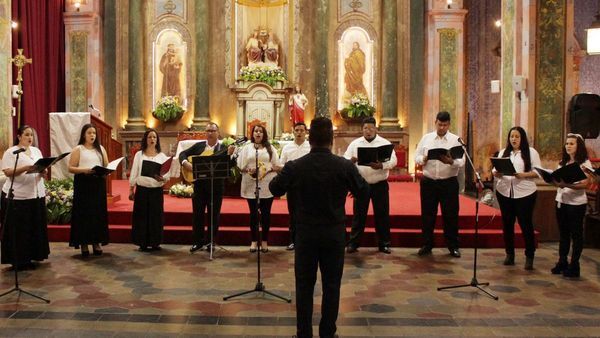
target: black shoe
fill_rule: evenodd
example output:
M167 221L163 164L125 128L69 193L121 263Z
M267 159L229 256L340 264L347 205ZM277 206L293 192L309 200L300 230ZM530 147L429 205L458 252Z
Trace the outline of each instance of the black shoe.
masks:
M525 270L534 270L533 264L534 258L532 257L526 257L526 259L524 267Z
M269 249L267 248L263 248L261 247L260 251L263 253L268 253L269 251Z
M580 276L580 268L579 263L572 263L568 265L568 267L563 271L563 275L564 277L575 278L579 278Z
M503 265L510 266L515 265L515 258L514 254L507 254L503 263Z
M190 253L193 253L197 251L202 249L203 246L198 244L194 244L190 249Z
M556 264L551 270L551 273L554 274L563 274L564 271L568 268L568 264L566 260L559 260Z
M432 249L431 247L426 245L426 246L421 247L418 252L418 256L422 256L431 255L432 253Z
M252 246L249 250L250 253L256 253L258 249L255 247L253 248Z
M453 249L448 249L449 251L449 253L452 257L459 258L461 257L461 254L458 248L451 248Z
M141 247L143 246L139 247L139 251L142 252L146 252L150 251L147 246L145 246Z
M293 251L295 249L295 245L296 244L293 243L289 244L286 248L287 251Z
M382 246L384 247L379 247L379 252L381 252L387 254L391 254L392 252L389 246Z
M153 246L148 250L153 251L159 251L163 249L159 246L161 245L155 245L157 246Z
M354 253L358 251L358 247L353 245L348 245L346 249L346 253Z
M212 251L211 250L211 249L212 245L210 243L208 244L205 246L204 246L202 250L206 250L208 252ZM213 251L214 249L214 248L212 249Z

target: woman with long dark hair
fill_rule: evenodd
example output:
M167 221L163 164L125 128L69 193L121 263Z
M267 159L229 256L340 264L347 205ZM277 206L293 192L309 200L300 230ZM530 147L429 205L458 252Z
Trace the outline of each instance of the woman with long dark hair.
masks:
M139 246L140 251L156 250L160 250L160 245L162 241L164 221L163 196L163 185L169 178L169 173L164 176L157 175L153 177L142 176L142 168L144 160L163 164L168 158L161 150L160 139L155 129L148 129L144 134L141 141L141 150L135 153L130 174L130 184L129 199L134 201L132 220L132 242Z
M47 231L45 195L44 178L45 173L27 173L32 169L35 162L43 157L41 151L32 145L34 140L34 129L27 125L23 125L17 131L17 137L13 146L4 152L1 169L7 178L3 187L1 195L0 222L4 222L5 213L8 212L8 218L2 226L1 237L1 264L13 264L13 268L20 269L36 268L32 261L41 261L47 258L50 252ZM7 210L7 198L14 174L13 194L14 198L11 202L11 209ZM16 154L13 153L20 149L26 149L20 154L16 169L15 168ZM16 244L16 257L14 244Z
M251 142L242 148L237 159L237 164L242 172L241 192L241 196L247 199L250 212L251 241L250 252L255 252L259 249L263 252L268 252L268 237L269 233L271 208L273 200L273 196L268 188L270 181L275 177L275 172L278 168L279 157L275 148L270 144L266 128L261 125L256 125L252 128L251 137ZM257 179L259 182L259 188L260 210L262 230L261 247L259 248L257 244L258 240L258 223L257 202L255 194L256 184ZM256 165L257 153L258 155L258 169Z
M105 176L97 176L92 168L96 166L106 166L108 162L107 154L104 148L100 144L94 124L86 124L82 128L78 144L72 151L69 163L69 172L74 173L74 189L70 238L70 247L81 248L82 257L89 256L88 245L92 245L94 255L98 256L103 253L101 245L107 245L109 240L107 206L106 195L106 181Z
M583 222L587 206L587 196L585 190L589 181L587 179L570 184L563 182L554 182L558 187L556 197L556 215L560 234L559 249L559 259L555 266L551 271L554 274L562 274L566 277L580 277L580 266L579 261L583 247ZM558 168L574 163L591 167L586 147L582 136L578 134L568 134L562 150L562 157ZM571 262L568 262L568 254L572 243Z
M503 265L514 265L515 260L514 239L515 220L518 220L525 242L525 253L526 259L524 268L532 271L535 252L535 243L534 230L532 218L537 194L537 187L534 181L538 176L532 168L542 166L538 152L529 146L526 132L523 128L516 126L509 130L505 149L500 152L500 157L510 158L516 172L515 176L505 176L493 170L494 175L497 179L496 188L496 195L501 209L503 225L503 234L505 246L506 257Z

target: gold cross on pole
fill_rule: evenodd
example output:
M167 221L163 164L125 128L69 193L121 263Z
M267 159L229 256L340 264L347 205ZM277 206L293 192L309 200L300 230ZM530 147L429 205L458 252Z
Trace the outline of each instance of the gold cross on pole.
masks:
M23 93L22 88L22 84L23 80L22 73L23 67L27 64L32 64L32 58L26 58L23 54L23 49L18 49L18 54L14 56L11 60L18 69L17 77L18 87L17 96L18 94L17 118L17 126L20 127L21 125L20 119L21 117L21 97Z

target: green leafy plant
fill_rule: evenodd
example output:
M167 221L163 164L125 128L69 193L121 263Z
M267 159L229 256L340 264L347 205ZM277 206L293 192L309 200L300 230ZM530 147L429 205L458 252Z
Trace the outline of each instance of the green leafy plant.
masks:
M156 107L152 114L155 118L161 121L166 122L172 121L180 119L185 111L179 103L178 97L174 96L165 96L160 99L157 103Z
M178 197L187 198L191 198L193 194L193 185L189 185L181 183L177 183L179 184L174 184L169 190L169 194Z
M66 224L70 223L72 214L73 194L73 179L64 179L62 180L55 180L45 181L46 194L45 198L46 202L47 216L47 224Z
M286 81L287 77L281 68L270 66L252 66L254 67L244 66L240 71L240 79L250 82L263 82L267 84L273 88L278 81Z
M341 112L343 117L352 118L357 118L368 117L373 116L375 112L375 108L369 103L368 97L360 93L356 93L350 98L350 103L347 107L343 108Z

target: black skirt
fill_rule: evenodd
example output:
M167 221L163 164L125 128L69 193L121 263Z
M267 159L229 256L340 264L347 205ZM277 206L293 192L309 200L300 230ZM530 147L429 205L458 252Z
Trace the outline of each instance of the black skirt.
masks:
M6 224L2 224L1 232L1 264L14 264L14 244L16 239L16 244L17 264L24 264L33 261L41 261L48 258L50 251L47 230L45 198L38 198L23 200L12 200L11 205L10 212L7 208L6 194L2 193L1 202L1 211L2 223L4 220L4 215L8 210L8 217Z
M138 185L136 188L134 202L132 218L132 242L140 247L159 246L162 242L164 218L163 200L164 200L162 187L154 188L143 187Z
M106 193L106 182L104 177L93 175L77 174L74 178L74 188L73 203L69 245L73 247L77 248L82 244L86 245L100 243L104 245L108 245L109 239L107 206Z

